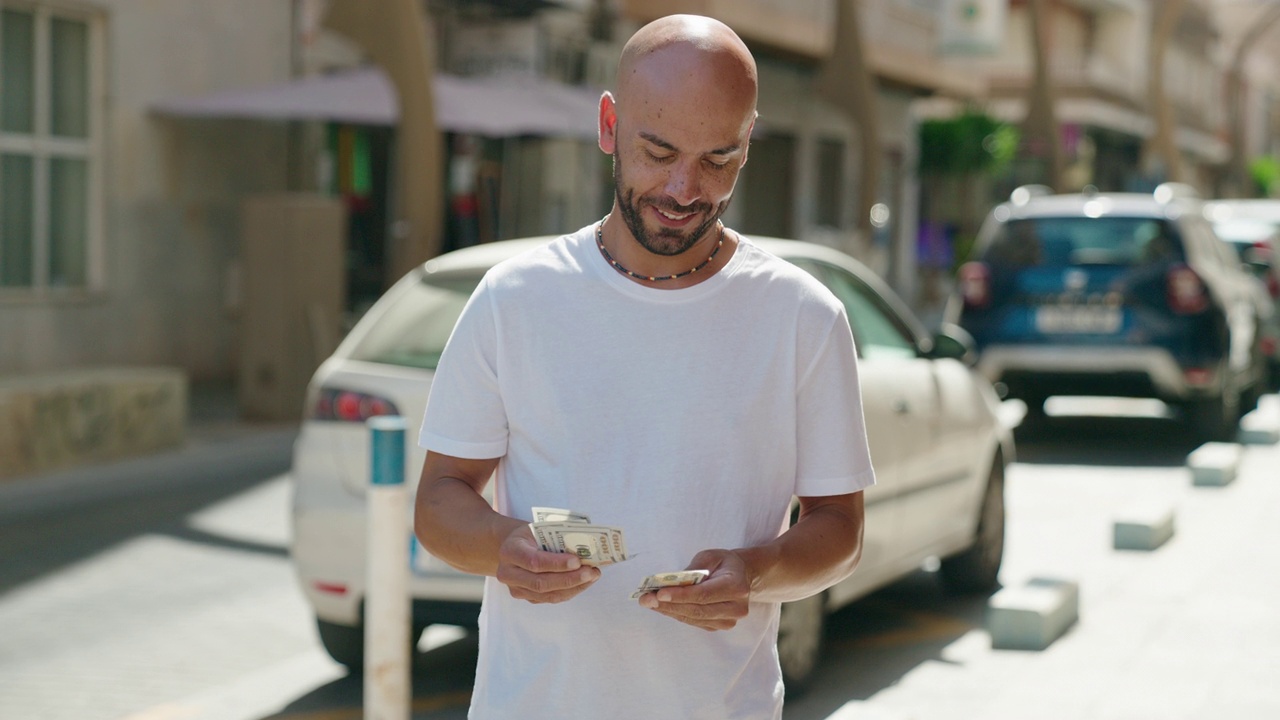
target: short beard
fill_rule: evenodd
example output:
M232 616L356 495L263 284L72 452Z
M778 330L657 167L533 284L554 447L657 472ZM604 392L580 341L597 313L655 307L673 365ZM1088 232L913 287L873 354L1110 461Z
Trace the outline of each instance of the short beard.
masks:
M727 198L714 209L707 203L695 203L685 207L665 199L646 200L643 196L637 203L634 190L627 190L624 195L618 154L615 150L613 154L613 174L616 203L626 226L640 245L653 254L670 257L682 254L698 243L715 224L727 209L731 198ZM645 202L660 209L675 213L700 212L707 214L706 219L687 235L675 230L661 227L655 232L650 232L645 226L639 203Z

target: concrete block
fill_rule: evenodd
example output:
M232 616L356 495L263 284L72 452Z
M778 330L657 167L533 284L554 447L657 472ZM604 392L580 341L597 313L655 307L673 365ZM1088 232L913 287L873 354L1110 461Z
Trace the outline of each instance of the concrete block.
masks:
M1158 505L1145 505L1130 508L1118 516L1114 522L1113 547L1119 550L1155 550L1169 540L1174 534L1175 511L1172 506Z
M1188 456L1187 465L1192 472L1193 486L1224 486L1232 482L1237 476L1242 453L1242 446L1232 443L1211 442L1203 444Z
M182 370L160 367L127 367L72 370L0 379L0 480L94 462L113 460L153 452L182 444L186 436L188 380Z
M1265 408L1261 407L1246 414L1241 420L1237 436L1237 442L1246 445L1268 445L1280 442L1280 418L1273 412L1267 412Z
M1003 588L989 599L987 614L987 628L992 640L992 647L998 649L1044 650L1078 620L1079 602L1079 584L1069 579L1035 578L1020 586Z

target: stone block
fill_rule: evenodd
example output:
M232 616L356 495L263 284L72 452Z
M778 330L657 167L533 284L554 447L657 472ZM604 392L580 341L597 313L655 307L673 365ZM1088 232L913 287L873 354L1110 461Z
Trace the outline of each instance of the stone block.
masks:
M1246 414L1241 420L1236 440L1241 444L1248 445L1268 445L1280 442L1280 418L1273 412L1267 412L1265 408L1261 407Z
M1119 550L1155 550L1169 540L1174 534L1175 511L1171 506L1157 505L1145 505L1131 508L1120 514L1114 522L1113 547Z
M144 454L180 445L185 440L188 386L186 375L179 369L158 367L98 368L9 377L0 380L0 480L89 463L107 461Z
M1003 588L990 598L987 611L987 627L994 649L1043 650L1064 634L1078 619L1079 603L1079 584L1071 580L1044 578L1033 578L1023 585Z
M1242 453L1242 446L1232 443L1210 442L1202 445L1191 453L1187 459L1187 465L1192 473L1193 486L1224 486L1232 482L1237 476Z

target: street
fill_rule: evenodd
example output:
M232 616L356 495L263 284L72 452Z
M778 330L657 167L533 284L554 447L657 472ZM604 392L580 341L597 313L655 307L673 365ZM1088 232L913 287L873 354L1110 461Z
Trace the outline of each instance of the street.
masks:
M1185 458L1195 447L1175 423L1147 404L1110 401L1068 407L1074 413L1019 431L1019 456L1007 479L1008 530L1002 584L1008 588L1038 576L1074 579L1081 586L1080 621L1044 652L993 650L984 625L987 597L948 597L926 569L832 616L826 656L811 691L787 701L786 720L1208 718L1247 720L1280 717L1280 618L1280 577L1270 553L1280 545L1280 526L1270 516L1280 504L1280 445L1246 445L1238 479L1224 487L1193 487ZM63 473L48 489L0 488L0 717L27 720L353 720L361 716L361 684L323 654L289 566L286 469L291 432L276 431L213 439L172 456L125 462L97 472ZM475 641L454 628L438 627L424 637L414 684L414 718L463 718L475 656ZM1153 504L1176 507L1176 535L1154 552L1112 549L1112 523L1127 508ZM1267 396L1264 409L1280 413L1280 397ZM1149 415L1110 416L1115 408Z

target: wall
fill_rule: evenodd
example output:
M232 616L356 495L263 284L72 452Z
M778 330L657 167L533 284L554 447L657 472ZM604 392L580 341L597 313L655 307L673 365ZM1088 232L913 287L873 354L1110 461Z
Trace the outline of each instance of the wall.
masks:
M165 364L185 369L192 377L227 377L234 369L236 264L239 202L246 195L283 188L287 163L285 126L248 122L174 121L153 116L148 108L160 99L277 82L290 76L291 3L254 0L165 0L100 0L78 6L99 8L105 31L102 159L104 205L100 287L65 299L12 298L0 301L0 374L11 375L43 370L104 365Z

